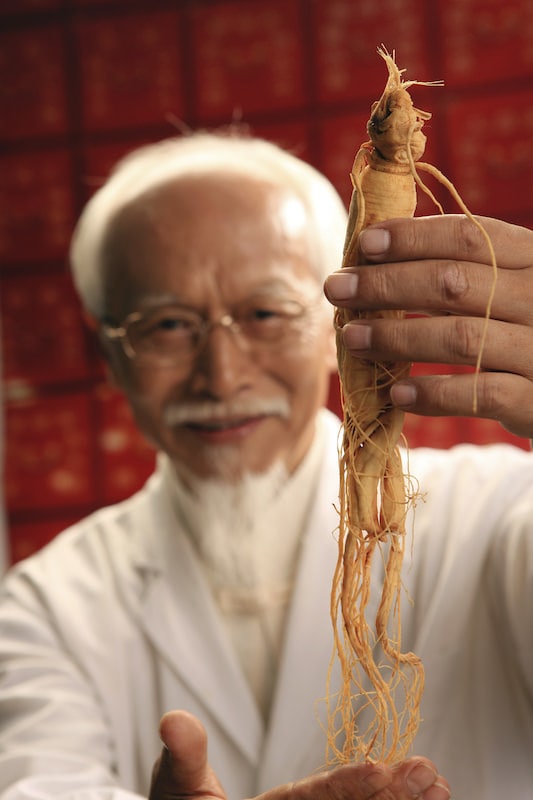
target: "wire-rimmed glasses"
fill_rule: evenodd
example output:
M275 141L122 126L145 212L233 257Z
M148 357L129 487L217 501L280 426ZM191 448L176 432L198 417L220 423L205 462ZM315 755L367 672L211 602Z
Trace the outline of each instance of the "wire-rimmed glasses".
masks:
M199 353L211 330L220 326L230 331L250 348L256 345L268 345L280 342L298 328L299 324L307 318L312 308L316 308L317 302L305 305L296 299L266 299L261 297L239 304L232 313L225 313L218 319L210 320L190 308L174 304L167 304L142 311L131 312L119 325L109 321L104 321L101 328L102 334L110 340L118 340L129 358L156 364L177 364L189 362Z

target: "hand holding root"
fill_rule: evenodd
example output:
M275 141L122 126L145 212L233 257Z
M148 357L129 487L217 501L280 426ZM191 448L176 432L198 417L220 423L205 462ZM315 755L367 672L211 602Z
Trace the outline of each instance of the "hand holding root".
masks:
M410 758L395 768L371 763L345 766L292 783L276 787L258 796L255 800L416 800L449 800L450 794L448 783L438 772L433 763L424 758ZM172 711L161 719L160 734L165 747L153 770L150 800L189 800L194 797L198 800L226 800L226 795L207 760L207 736L199 720L185 711Z
M332 274L326 281L326 295L337 307L346 307L358 312L378 308L405 309L407 319L368 319L350 322L343 330L343 341L354 357L414 361L472 367L466 374L410 377L397 383L391 391L392 402L399 408L422 415L475 416L496 420L516 436L533 438L533 239L533 231L492 219L482 219L494 247L498 269L494 295L481 356L481 371L475 382L474 369L483 335L487 302L493 279L493 271L484 239L476 228L461 214L422 218L391 220L369 228L361 236L360 245L370 266L363 266ZM473 408L474 391L477 395L477 410Z
M437 771L432 762L427 759L415 757L405 761L395 767L391 767L381 764L370 764L346 765L325 773L319 774L297 782L276 788L258 796L255 800L416 800L449 800L451 795L448 783Z

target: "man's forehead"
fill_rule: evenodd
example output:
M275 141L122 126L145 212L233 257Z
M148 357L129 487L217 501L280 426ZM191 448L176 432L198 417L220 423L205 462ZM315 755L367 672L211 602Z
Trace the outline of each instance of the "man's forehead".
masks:
M293 189L252 178L238 179L235 173L207 174L183 176L151 189L122 206L108 222L103 251L116 256L131 248L127 246L142 239L145 243L170 241L176 247L180 239L184 249L199 245L198 238L209 248L212 242L221 247L246 245L246 241L254 229L263 236L260 245L263 250L268 249L280 253L292 251L295 245L299 251L311 241L312 230L306 205Z
M154 288L154 282L169 279L176 286L173 276L179 276L190 290L198 281L208 280L209 272L230 283L235 292L235 281L258 287L259 292L286 292L310 281L316 284L317 272L312 262L314 256L313 235L304 204L293 190L253 179L235 180L236 172L182 176L144 194L122 211L108 231L106 254L106 268L108 272L118 267L122 278L144 290ZM229 194L217 193L219 187L228 189ZM150 261L149 275L144 267Z

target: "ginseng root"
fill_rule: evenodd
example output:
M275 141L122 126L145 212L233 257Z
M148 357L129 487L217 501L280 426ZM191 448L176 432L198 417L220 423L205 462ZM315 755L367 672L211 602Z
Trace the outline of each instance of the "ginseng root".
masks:
M416 496L403 467L399 446L404 413L390 404L389 394L392 383L409 374L410 364L354 359L343 346L340 329L355 316L347 309L336 310L337 348L344 422L340 452L339 549L331 596L331 613L334 631L334 652L328 680L329 721L327 763L332 764L371 761L394 763L406 757L418 728L425 673L420 659L413 652L401 652L400 596L402 592L401 573L404 552L406 515ZM373 104L367 128L370 140L361 146L355 158L351 174L353 188L342 266L351 267L365 263L358 249L358 235L367 225L393 218L414 216L417 199L417 186L432 196L442 214L441 206L421 180L417 168L427 171L446 185L472 222L485 231L468 210L449 181L435 168L419 162L427 142L422 127L432 114L414 107L408 89L420 81L404 81L393 57L382 48L378 50L388 66L388 79L382 97ZM402 318L404 312L388 311L359 312L357 318ZM381 597L371 597L371 572L381 570ZM335 663L340 667L340 689L332 691ZM494 267L494 255L490 240L486 237Z

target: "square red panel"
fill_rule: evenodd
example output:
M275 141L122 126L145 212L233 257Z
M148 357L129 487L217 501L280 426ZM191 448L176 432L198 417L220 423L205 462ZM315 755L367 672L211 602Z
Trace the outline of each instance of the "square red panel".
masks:
M122 500L140 489L155 467L155 451L147 442L137 428L126 400L118 391L102 383L94 390L94 397L99 421L97 434L100 492L99 502L103 505Z
M316 57L316 73L317 93L320 101L359 100L370 102L379 99L385 85L388 74L386 64L377 52L377 47L383 44L390 51L396 50L398 66L406 69L405 78L428 81L439 79L443 76L431 74L427 55L428 47L425 6L420 0L358 0L315 0L314 7L314 30Z
M531 91L488 95L452 102L448 111L448 140L450 144L449 155L454 182L463 199L473 213L511 218L527 209L533 210L533 196L529 188L533 180L533 162L531 156L531 143L533 139L533 95Z
M64 0L3 0L0 6L0 16L13 14L28 13L32 12L53 10L63 8Z
M65 259L74 222L73 175L70 154L64 150L44 150L0 156L0 265L40 262L53 259Z
M0 139L8 141L34 138L40 136L65 133L70 127L65 80L66 71L65 36L63 27L47 25L20 30L0 31Z
M76 23L76 41L81 60L83 126L89 131L103 131L149 124L164 124L168 117L183 115L182 79L180 67L179 48L180 18L178 11L124 14L84 18Z
M533 77L533 5L530 0L513 0L506 2L499 0L440 0L442 27L441 42L444 72L443 76L449 88L468 85L477 85L514 78Z
M5 461L5 494L8 512L70 507L90 504L94 498L93 469L93 437L91 433L91 412L88 394L66 394L32 399L15 404L7 403L5 411L6 454Z
M3 372L8 392L19 384L49 384L82 379L91 376L96 370L88 346L88 335L84 329L80 305L68 276L63 273L33 276L15 276L3 279L0 284L2 297L2 328Z
M83 8L104 8L110 6L110 0L67 0L72 6ZM136 3L131 0L113 0L113 7L121 7L128 8ZM150 5L150 0L145 0L145 5ZM142 1L136 5L143 5Z
M299 107L306 101L300 10L298 0L268 0L264 2L220 2L216 4L196 5L191 10L197 113L202 120L220 116L227 122L233 117L236 111L241 112L245 120L253 113Z

